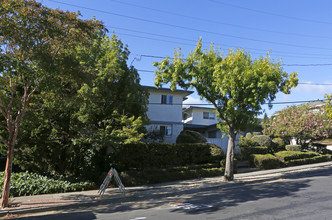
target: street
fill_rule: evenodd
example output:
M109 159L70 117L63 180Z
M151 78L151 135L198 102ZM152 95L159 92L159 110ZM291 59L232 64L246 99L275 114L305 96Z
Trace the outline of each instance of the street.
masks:
M277 180L256 183L208 185L198 187L190 186L167 190L152 190L149 192L143 192L130 198L122 198L106 202L102 201L92 204L77 207L50 213L45 213L41 216L30 216L20 217L23 219L99 219L140 220L159 219L163 220L176 219L281 219L331 219L332 213L332 192L331 188L332 176L332 168L325 168L325 169L304 173L288 174Z

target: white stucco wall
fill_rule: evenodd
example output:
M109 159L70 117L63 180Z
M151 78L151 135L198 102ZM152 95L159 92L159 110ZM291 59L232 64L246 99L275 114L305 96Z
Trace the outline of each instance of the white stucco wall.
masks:
M218 123L218 120L216 116L215 115L215 119L204 119L203 116L203 112L205 112L214 113L214 109L204 108L199 108L193 107L195 108L191 108L186 111L188 114L190 118L190 119L185 121L185 123L189 124L206 125L210 125Z
M182 106L183 98L185 95L185 93L179 92L175 92L164 90L159 91L153 90L149 90L150 94L149 99L149 101L148 110L147 114L151 122L152 121L161 121L178 122L182 122ZM172 95L173 97L173 104L161 104L161 96L163 95Z

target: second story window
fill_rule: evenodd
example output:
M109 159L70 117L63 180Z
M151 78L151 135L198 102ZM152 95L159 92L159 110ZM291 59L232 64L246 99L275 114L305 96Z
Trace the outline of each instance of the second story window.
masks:
M171 95L162 95L161 98L161 104L173 104L173 96Z
M203 112L203 119L215 119L215 113L209 112Z

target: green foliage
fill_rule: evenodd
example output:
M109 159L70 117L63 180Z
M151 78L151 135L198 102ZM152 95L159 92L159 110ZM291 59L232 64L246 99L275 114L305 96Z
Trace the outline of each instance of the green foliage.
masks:
M302 146L300 145L286 145L285 148L287 151L302 151Z
M252 136L252 134L248 135L245 136L247 137L240 137L238 144L238 146L242 148L258 146L258 143L251 138Z
M22 196L36 195L43 194L59 193L66 192L79 191L92 189L95 186L90 182L80 182L74 183L67 181L62 180L58 180L50 178L33 173L25 172L19 173L12 173L11 190L11 195L15 197ZM0 187L3 187L4 172L0 172Z
M331 161L331 155L321 155L310 158L306 158L293 160L290 160L284 163L286 167L287 166L292 166L308 164L323 162Z
M271 147L272 141L270 137L265 135L256 135L252 137L252 141L256 142L258 145L259 146L265 146L269 148Z
M204 167L204 165L200 167L182 167L163 169L152 169L140 171L125 171L120 173L120 177L124 185L127 186L141 185L152 184L174 181L191 179L211 177L218 176L222 176L224 171L223 168L218 167L217 168L215 164L214 167Z
M286 166L302 165L307 164L322 162L330 161L331 159L331 155L323 155L313 152L308 152L290 151L282 151L275 154L275 156Z
M277 151L281 151L285 150L285 145L286 147L284 140L281 138L277 137L277 138L272 139L272 141L275 145L276 144L277 147Z
M183 130L178 136L176 140L176 143L206 143L207 141L205 137L201 134L198 132L190 130Z
M319 156L320 154L313 152L309 152L291 151L282 151L275 153L275 155L280 161L285 162L292 160L308 158L313 158L311 157Z
M241 153L244 159L249 159L252 154L268 154L269 152L269 148L264 146L256 146L254 147L242 147L241 149Z
M155 168L162 168L178 166L182 166L196 164L202 164L206 163L217 162L224 158L223 150L217 145L205 143L189 144L178 144L156 143L137 143L135 144L131 144L119 145L116 151L110 154L109 161L115 168L121 171L135 169L141 170Z
M309 103L297 106L288 107L280 111L264 124L264 133L271 136L280 137L286 140L291 138L295 138L297 143L303 146L307 146L309 143L308 141L318 140L320 139L327 138L332 135L332 129L331 124L332 120L328 119L328 115L322 108L318 108L314 105Z
M185 89L191 88L195 88L202 100L204 98L216 107L217 117L224 123L218 124L218 127L229 135L229 141L225 179L232 180L233 176L231 170L234 152L234 144L236 133L247 130L250 126L256 122L256 116L261 112L263 104L272 102L279 91L289 94L292 87L296 87L298 81L296 72L289 75L283 71L280 63L276 63L267 55L258 59L253 59L248 52L240 49L234 50L230 50L226 56L223 56L221 52L214 49L213 44L207 50L202 50L202 40L200 39L194 51L190 53L184 60L180 49L174 53L174 57L171 62L169 57L160 62L155 62L153 65L159 68L155 72L155 85L160 86L165 83L170 83L173 91L179 86Z
M71 78L64 78L58 88L39 93L34 96L29 109L26 113L27 117L23 122L21 135L18 139L18 148L14 151L17 156L14 162L23 170L28 170L43 174L59 176L74 176L84 179L95 180L105 170L110 168L105 166L106 152L108 147L119 144L139 142L143 137L145 132L144 125L146 121L146 105L148 97L146 90L141 87L138 73L135 69L127 66L129 51L115 35L110 39L102 32L95 32L89 48L77 47L76 52L86 72L81 73L81 79Z
M265 155L257 154L252 154L250 160L252 164L254 164L255 167L262 169L272 169L279 168L280 166L280 162L278 159L278 158L271 154L263 154Z
M326 94L325 97L326 98L328 99L326 103L325 104L325 111L327 115L327 116L331 121L332 119L332 94L330 95Z

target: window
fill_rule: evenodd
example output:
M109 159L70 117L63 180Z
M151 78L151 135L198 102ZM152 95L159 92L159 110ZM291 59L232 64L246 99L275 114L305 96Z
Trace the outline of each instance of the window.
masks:
M216 138L216 131L208 131L208 138Z
M215 119L215 113L209 112L203 112L203 119Z
M169 126L160 126L160 133L165 136L172 136L172 126L168 125Z
M161 104L173 104L173 96L171 95L162 95L161 98Z

